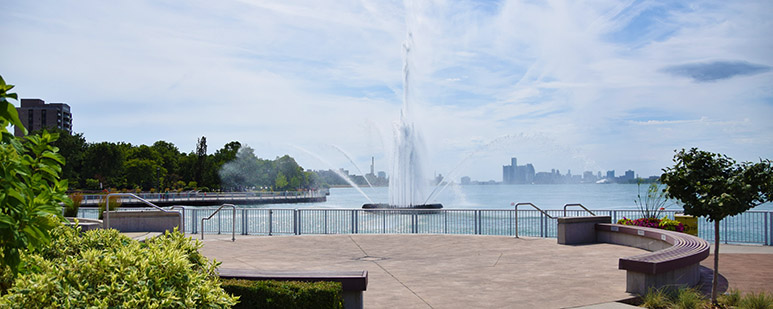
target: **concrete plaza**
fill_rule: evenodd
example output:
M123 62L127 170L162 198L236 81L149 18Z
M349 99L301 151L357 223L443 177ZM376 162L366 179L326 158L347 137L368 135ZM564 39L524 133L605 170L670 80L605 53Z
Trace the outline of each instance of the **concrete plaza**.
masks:
M238 236L235 242L230 241L230 235L206 235L201 253L222 263L222 268L243 268L265 270L367 270L369 274L368 287L364 294L365 308L564 308L608 303L632 297L625 290L626 271L618 270L618 258L644 253L639 249L607 244L572 246L558 245L555 239L462 235L361 235L288 236Z

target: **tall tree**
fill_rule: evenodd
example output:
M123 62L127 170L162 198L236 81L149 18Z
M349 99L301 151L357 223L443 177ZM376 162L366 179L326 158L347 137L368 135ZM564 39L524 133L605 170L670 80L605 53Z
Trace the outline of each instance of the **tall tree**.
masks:
M151 146L160 156L162 160L161 166L166 170L166 174L163 178L163 182L159 190L165 187L172 187L174 183L181 179L179 172L179 162L181 155L180 151L174 144L164 141L157 141Z
M83 177L97 179L103 186L112 187L124 187L124 163L126 159L126 149L131 148L126 146L128 144L120 144L105 142L89 144L84 156L84 162L89 162L83 166Z
M727 217L736 215L768 201L773 197L773 168L770 160L762 160L758 163L745 162L740 164L724 155L702 151L694 147L688 151L683 149L674 156L675 165L665 169L661 177L661 182L666 185L665 192L668 197L676 199L682 203L686 214L706 218L714 223L714 241L715 245L714 256L714 273L711 300L715 305L717 301L717 289L719 258L720 228L720 221Z
M197 140L196 153L195 151L196 157L196 163L194 173L194 179L197 183L202 184L202 177L204 173L205 166L207 162L207 147L206 138L207 137L203 136Z

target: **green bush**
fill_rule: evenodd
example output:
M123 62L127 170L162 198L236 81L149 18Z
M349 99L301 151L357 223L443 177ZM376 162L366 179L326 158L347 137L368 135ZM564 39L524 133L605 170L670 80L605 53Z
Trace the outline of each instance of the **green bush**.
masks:
M651 308L713 308L709 299L704 297L698 290L690 288L682 288L678 290L668 289L650 289L646 295L642 296L642 307ZM733 289L727 293L718 297L718 302L719 308L728 308L773 309L773 295L762 292L758 294L756 293L748 293L742 297L740 291Z
M736 289L731 289L726 293L718 297L718 302L728 307L737 307L739 304L742 297L740 291Z
M773 295L769 295L763 292L758 293L749 293L744 296L740 301L738 305L739 308L758 309L773 309Z
M643 304L641 305L644 307L654 309L664 309L669 308L671 301L668 294L662 289L656 289L650 288L647 294L642 297Z
M680 309L692 309L704 307L707 301L703 296L701 292L695 289L689 288L681 288L677 293L676 297L673 301L673 305L669 308Z
M229 293L240 297L240 302L232 308L343 308L341 283L335 282L309 282L287 281L257 281L230 279L225 279L222 284L223 289Z
M52 244L37 254L24 254L24 262L12 287L0 299L0 308L61 307L77 308L96 307L156 308L160 307L191 308L211 307L226 308L235 305L237 298L226 293L221 287L214 270L217 265L198 253L201 243L190 239L176 231L140 243L124 236L115 230L94 230L80 233L80 229L63 226L52 231Z

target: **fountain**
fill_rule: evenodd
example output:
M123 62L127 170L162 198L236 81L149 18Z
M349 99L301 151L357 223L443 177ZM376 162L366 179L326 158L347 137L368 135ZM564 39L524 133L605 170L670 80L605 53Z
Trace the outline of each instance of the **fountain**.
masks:
M402 109L399 123L396 124L395 131L394 149L392 163L392 171L389 181L389 203L374 203L364 204L363 208L369 209L376 208L404 208L427 209L442 209L442 204L427 204L426 188L429 180L425 177L424 166L424 143L415 127L411 112L410 77L410 54L413 43L412 35L409 31L407 40L403 44L404 65L403 70L403 84L404 88Z

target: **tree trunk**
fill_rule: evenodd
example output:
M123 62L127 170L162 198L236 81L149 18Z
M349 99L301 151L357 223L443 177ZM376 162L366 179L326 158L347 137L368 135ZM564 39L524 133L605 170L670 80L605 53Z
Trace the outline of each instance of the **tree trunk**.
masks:
M717 304L717 297L718 277L719 257L720 235L720 220L715 220L715 228L714 226L715 234L715 239L714 262L714 269L713 274L712 287L711 298L712 304Z

